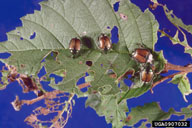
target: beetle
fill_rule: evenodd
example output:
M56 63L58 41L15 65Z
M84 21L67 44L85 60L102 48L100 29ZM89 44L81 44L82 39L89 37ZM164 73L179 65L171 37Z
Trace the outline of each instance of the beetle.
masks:
M69 49L70 49L72 54L75 54L79 52L81 48L81 43L80 39L76 38L72 38L69 44Z
M152 63L153 59L153 55L151 53L148 49L138 48L136 49L135 50L132 54L132 57L137 61L140 63Z
M140 73L140 77L141 81L146 82L144 83L148 83L152 81L154 74L150 63L147 63L146 67L144 67L142 71Z
M103 34L101 34L98 39L99 43L98 47L102 50L106 51L111 49L112 48L112 44L110 39L107 35Z

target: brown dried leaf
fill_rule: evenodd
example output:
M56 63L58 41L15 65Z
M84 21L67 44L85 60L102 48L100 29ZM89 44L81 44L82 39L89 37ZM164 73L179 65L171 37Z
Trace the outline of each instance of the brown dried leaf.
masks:
M20 101L18 96L16 94L16 99L12 102L11 103L13 107L15 110L16 111L20 111L21 108L23 104L22 101Z
M27 117L24 121L30 124L32 124L38 121L37 116L33 114L31 114L31 115Z

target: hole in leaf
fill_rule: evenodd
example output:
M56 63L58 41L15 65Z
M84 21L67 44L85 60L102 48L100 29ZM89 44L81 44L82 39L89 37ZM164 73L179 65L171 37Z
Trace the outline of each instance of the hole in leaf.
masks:
M12 55L10 53L6 52L4 53L0 53L0 58L2 59L6 59L10 57Z
M57 61L57 57L59 53L56 51L52 51L51 53L44 57L45 61L46 59L49 60L53 60L53 59Z
M93 39L89 37L85 36L83 37L81 38L83 39L81 39L84 46L88 47L89 49L93 48Z
M91 66L92 66L92 61L86 61L86 65Z
M85 76L82 77L78 80L76 84L80 89L81 92L85 92L88 91L88 87L91 87L89 86L91 85L87 86L85 79L86 76L88 76L90 75L86 72ZM81 87L80 88L80 86L81 86Z
M34 39L36 37L36 33L34 32L30 37L30 39Z
M25 38L21 37L20 36L20 40L23 40Z
M107 26L107 29L110 29L110 26Z
M119 8L119 2L120 1L116 2L113 6L114 11L117 12Z
M51 74L48 76L54 78L56 84L57 84L63 80L63 77L59 76L55 74Z
M83 84L84 82L85 84L85 78L83 77L81 77L78 81L76 85L79 86ZM80 91L85 92L87 91L87 87L85 88L81 88Z
M46 74L46 71L44 65L39 72L38 75L39 79L40 78Z
M111 37L112 43L118 43L119 39L118 29L117 26L114 26L111 31Z
M132 81L129 79L133 76L132 75L128 75L126 79L124 79L124 83L128 86L130 87L132 85Z

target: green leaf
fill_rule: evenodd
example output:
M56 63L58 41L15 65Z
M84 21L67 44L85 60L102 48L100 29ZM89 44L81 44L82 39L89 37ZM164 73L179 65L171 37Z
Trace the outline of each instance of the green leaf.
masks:
M192 117L192 105L188 105L187 107L181 108L181 112L178 112L174 114L179 116L184 115L184 119L181 119L185 121L186 119L187 121L187 119Z
M91 107L95 110L99 116L105 116L107 123L112 123L112 127L115 128L120 128L124 126L125 125L124 120L126 117L126 112L128 112L128 110L127 106L126 101L122 102L119 104L117 104L117 98L118 96L111 95L109 96L101 96L100 94L96 93L97 94L92 94L88 96L88 98L86 102L86 107L90 106Z
M153 50L154 50L154 45L157 41L157 33L159 26L152 13L147 9L143 13L137 6L133 4L128 0L123 0L121 1L120 2L119 9L118 13L121 19L119 21L121 28L123 32L123 35L122 35L125 39L127 46L130 52L131 52L137 48L138 48L138 44L140 44L144 45ZM121 35L120 36L121 38Z
M119 92L119 89L116 82L116 79L112 78L111 79L107 73L108 70L113 69L117 75L118 77L123 74L123 73L129 69L133 69L137 66L135 61L126 53L122 53L118 54L118 53L112 51L106 54L103 54L95 50L91 51L87 50L84 54L81 55L76 58L71 57L71 53L67 50L57 50L59 51L53 53L53 56L51 56L51 53L46 56L45 60L46 61L41 64L45 67L47 74L50 74L56 72L56 71L65 70L65 76L63 80L63 81L58 84L52 83L49 85L57 89L65 91L73 92L75 88L77 89L76 83L80 77L84 76L85 72L92 72L92 75L90 76L92 80L90 82L92 86L91 88L95 90L99 90L105 86L110 86L111 90L107 93L101 93L104 94L115 94ZM94 64L90 67L85 64L87 60L91 61ZM57 56L54 54L58 54Z
M159 51L161 52L156 52L153 54L154 58L154 59L155 73L159 73L164 70L165 65L167 62L168 61L164 58L163 51Z
M144 94L145 93L151 88L150 84L145 84L139 81L135 83L132 87L133 88L131 88L126 92L121 93L121 97L118 102L119 103L120 103L124 100L126 99L135 98L139 96ZM134 87L135 86L137 87Z
M19 73L29 75L36 75L39 71L41 68L41 62L46 54L51 51L49 50L29 50L20 52L16 51L12 51L11 53L11 56L7 59L1 59L2 62L3 60L3 62L8 64L9 65L14 65ZM2 42L1 44L3 44Z
M139 106L131 109L131 111L128 115L127 119L125 121L128 126L132 126L138 122L142 119L146 119L147 121L144 123L151 123L153 121L159 121L170 118L171 114L175 111L172 109L171 109L167 112L162 111L158 104L154 102L153 103L149 103L144 105L145 106Z
M175 75L170 82L174 84L177 84L179 89L182 94L185 101L188 102L187 98L186 100L186 95L188 95L192 93L192 90L190 86L190 83L185 73L184 75L181 74L177 74L179 75Z
M180 113L176 111L172 108L168 110L170 111L166 112L164 112L156 102L151 102L153 103L148 103L143 106L138 106L134 108L131 109L131 112L130 112L125 120L127 126L132 126L140 121L140 120L145 119L147 120L140 125L144 125L143 126L148 123L150 123L151 125L152 121L157 121L168 120L173 114L178 116L185 115L186 115L184 119L182 120L185 120L192 117L192 114L191 105L190 105L187 107L182 108Z

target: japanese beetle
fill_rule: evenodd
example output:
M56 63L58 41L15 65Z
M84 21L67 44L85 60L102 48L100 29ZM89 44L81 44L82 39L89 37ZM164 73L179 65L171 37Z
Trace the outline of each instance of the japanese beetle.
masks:
M70 49L72 54L75 54L79 52L81 47L81 43L80 39L76 38L72 38L69 44L69 49Z
M137 61L140 63L152 63L153 59L153 55L151 53L148 49L139 48L137 49L132 53L132 57Z
M111 49L112 45L110 38L106 35L105 34L101 34L98 39L99 43L98 47L102 50L106 51L110 49Z
M146 67L141 71L140 75L141 81L146 82L144 83L148 83L152 81L153 77L154 76L153 71L150 64L148 63Z

